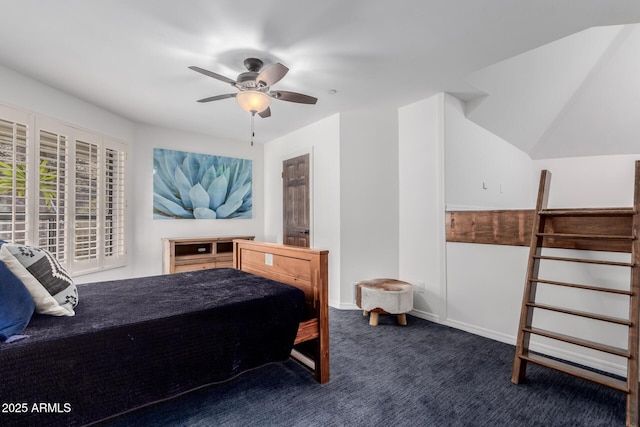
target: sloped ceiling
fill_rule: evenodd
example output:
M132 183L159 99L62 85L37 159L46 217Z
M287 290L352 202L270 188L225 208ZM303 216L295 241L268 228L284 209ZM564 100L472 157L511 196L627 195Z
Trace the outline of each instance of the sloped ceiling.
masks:
M339 112L375 107L400 107L444 91L468 98L482 93L466 79L470 73L593 26L640 22L640 0L379 0L249 0L164 0L0 0L3 16L0 28L0 65L136 122L148 123L246 143L250 135L250 116L231 99L199 105L198 99L234 91L230 86L187 69L193 64L232 78L243 71L242 60L255 55L267 63L282 62L291 70L275 88L306 93L320 99L315 106L273 101L271 118L255 120L256 142L266 142ZM489 97L509 98L499 95L501 89L484 80ZM476 109L478 121L483 110L488 104ZM535 124L541 135L544 125ZM327 94L330 89L338 90L336 95Z
M640 24L592 28L521 54L471 74L468 80L470 84L481 90L484 95L468 101L466 113L468 118L526 152L534 159L640 153Z

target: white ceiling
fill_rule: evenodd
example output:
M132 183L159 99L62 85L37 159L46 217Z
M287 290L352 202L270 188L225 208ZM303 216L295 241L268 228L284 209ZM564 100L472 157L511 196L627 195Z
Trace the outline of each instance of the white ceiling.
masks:
M640 153L640 25L598 27L586 30L498 63L471 74L468 81L489 95L468 102L466 112L468 118L525 151L534 159L548 158Z
M277 101L272 102L272 118L256 119L256 142L266 142L337 112L373 107L400 107L446 90L466 100L495 91L495 98L509 97L501 93L505 88L486 76L487 67L593 26L640 22L640 0L383 0L263 0L259 1L217 0L0 0L3 17L0 27L0 64L131 120L211 135L219 138L248 141L251 117L232 98L202 105L195 100L235 90L228 85L187 69L192 64L232 78L244 70L241 61L250 56L285 64L291 70L274 88L305 93L320 99L314 106ZM499 134L529 152L543 152L554 140L554 134L532 140L510 129L497 129ZM546 116L530 125L524 115L518 119L538 133L557 113L563 113L571 121L582 120L578 112L574 118L564 110L564 103L558 111L545 111ZM514 95L535 96L527 81L509 81ZM586 67L598 62L597 52L606 52L606 41L595 45L593 54L580 58ZM483 106L476 101L476 119L481 123ZM557 138L568 131L554 122ZM489 129L496 126L488 118L496 113L483 113ZM591 98L600 95L582 90L579 96ZM553 71L541 65L535 69L543 74ZM522 68L530 76L533 71Z

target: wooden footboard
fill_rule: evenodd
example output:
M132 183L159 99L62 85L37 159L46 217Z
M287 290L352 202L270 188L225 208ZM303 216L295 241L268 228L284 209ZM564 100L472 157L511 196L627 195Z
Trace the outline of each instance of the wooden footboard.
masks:
M294 286L304 290L308 316L308 320L300 323L295 343L296 349L291 355L299 359L313 370L315 379L321 383L329 382L329 335L328 312L328 251L312 249L246 240L234 240L234 268ZM312 360L310 367L307 358Z

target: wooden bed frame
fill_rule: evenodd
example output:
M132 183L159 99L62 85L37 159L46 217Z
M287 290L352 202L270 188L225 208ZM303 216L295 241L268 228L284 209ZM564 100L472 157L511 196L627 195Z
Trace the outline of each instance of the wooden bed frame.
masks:
M328 286L328 251L246 240L233 240L233 262L234 268L294 286L304 291L307 311L307 319L300 323L295 341L292 356L314 372L314 378L320 383L328 382L330 377L329 360Z

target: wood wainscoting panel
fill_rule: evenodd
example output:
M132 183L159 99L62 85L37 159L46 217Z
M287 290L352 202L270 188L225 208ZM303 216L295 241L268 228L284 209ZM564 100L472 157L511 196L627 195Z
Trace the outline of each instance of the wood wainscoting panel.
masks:
M524 246L529 246L535 210L480 210L478 211L452 211L446 212L446 241L453 242Z
M544 233L550 235L544 238L543 247L631 253L632 240L628 238L632 220L632 210L620 208L594 209L572 209L572 216L564 216L562 209L544 209L541 214L551 216L545 223ZM479 210L475 211L446 211L446 242L452 242L521 246L529 246L536 210ZM579 237L585 233L594 233L596 232L604 237L598 241ZM565 235L561 238L556 238L550 234Z

